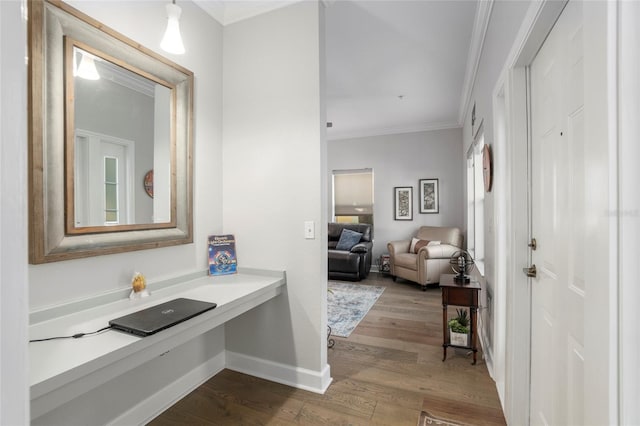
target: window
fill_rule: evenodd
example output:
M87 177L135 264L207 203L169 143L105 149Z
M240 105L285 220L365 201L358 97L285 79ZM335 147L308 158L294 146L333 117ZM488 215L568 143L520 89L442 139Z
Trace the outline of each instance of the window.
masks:
M373 191L373 173L372 169L361 169L357 170L333 170L333 205L334 221L346 223L366 223L373 224L373 204L374 200Z
M118 163L117 158L111 157L104 157L104 186L105 194L104 198L105 202L105 224L115 224L119 223L118 189Z
M484 145L484 136L481 128L467 154L467 250L473 258L480 273L484 276L484 187L483 172L482 149Z

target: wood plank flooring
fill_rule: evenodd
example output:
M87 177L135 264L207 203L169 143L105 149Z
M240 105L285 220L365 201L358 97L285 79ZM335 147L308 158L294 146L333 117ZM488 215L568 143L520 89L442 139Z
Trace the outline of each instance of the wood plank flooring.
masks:
M373 273L360 285L381 285L387 288L363 320L348 338L334 337L336 345L327 353L333 382L325 394L320 395L271 382L228 370L222 371L151 422L152 426L203 425L397 425L416 426L422 409L432 415L467 425L505 425L494 381L488 375L484 361L479 352L477 365L471 365L471 358L466 352L449 348L447 360L442 363L442 310L440 289L432 286L425 293L417 286L399 279L395 283L388 277Z

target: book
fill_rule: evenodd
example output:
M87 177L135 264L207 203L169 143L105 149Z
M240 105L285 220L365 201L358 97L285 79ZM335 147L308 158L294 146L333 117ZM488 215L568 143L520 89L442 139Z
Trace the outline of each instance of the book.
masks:
M237 272L237 262L235 246L235 240L234 235L212 235L208 237L209 275L222 275L233 274Z

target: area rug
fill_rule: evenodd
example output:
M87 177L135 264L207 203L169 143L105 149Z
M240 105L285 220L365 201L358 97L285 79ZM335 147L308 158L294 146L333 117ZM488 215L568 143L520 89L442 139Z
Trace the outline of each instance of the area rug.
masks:
M334 282L329 282L328 285L329 292L328 297L328 324L331 328L331 334L335 336L344 337L348 337L362 319L376 302L385 289L385 287L346 283Z
M426 411L423 410L420 415L418 426L436 425L445 426L466 426L466 424L456 422L437 417L432 415Z

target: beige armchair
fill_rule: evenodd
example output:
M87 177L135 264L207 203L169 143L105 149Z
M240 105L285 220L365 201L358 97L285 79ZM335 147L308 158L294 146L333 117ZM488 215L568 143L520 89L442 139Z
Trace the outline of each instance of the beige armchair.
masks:
M427 284L439 283L440 275L444 273L452 273L449 261L454 252L462 250L463 236L459 228L451 227L434 227L424 226L419 229L415 238L419 240L427 240L432 243L420 247L416 253L410 251L412 240L389 242L387 246L390 256L390 272L394 280L399 277L415 282L421 285L425 291Z

